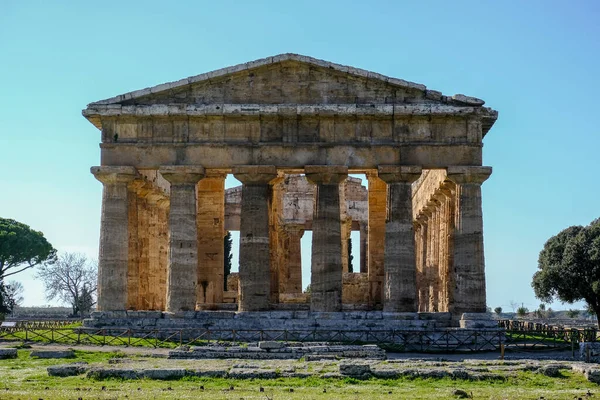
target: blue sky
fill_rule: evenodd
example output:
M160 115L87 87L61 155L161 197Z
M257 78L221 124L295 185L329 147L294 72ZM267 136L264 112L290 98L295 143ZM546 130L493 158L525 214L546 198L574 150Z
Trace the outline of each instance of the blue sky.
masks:
M502 1L371 1L256 1L202 2L114 1L92 2L3 0L0 6L0 216L20 220L43 232L59 251L81 251L96 258L99 232L101 186L88 171L90 166L99 164L100 132L82 117L80 111L91 101L275 54L295 52L420 83L449 95L461 93L481 98L500 113L498 121L484 140L484 164L493 166L495 172L483 187L485 243L487 267L488 305L509 308L511 300L535 309L538 304L529 285L537 266L537 255L547 239L569 225L586 224L600 216L598 174L600 170L598 116L600 84L600 4L593 1ZM28 272L15 277L26 285L26 304L44 304L43 288ZM555 303L555 309L568 307Z

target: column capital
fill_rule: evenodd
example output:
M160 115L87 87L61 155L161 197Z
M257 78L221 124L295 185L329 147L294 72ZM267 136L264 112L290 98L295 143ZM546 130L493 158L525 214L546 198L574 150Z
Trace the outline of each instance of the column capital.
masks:
M298 236L302 237L305 230L305 226L301 224L284 224L286 225L281 225L281 231L283 235L290 236Z
M447 169L447 177L455 183L458 184L481 184L491 175L492 171L492 167L480 166L449 166Z
M346 180L348 173L348 169L346 166L334 165L305 165L305 175L309 182L316 184L323 184L327 185L332 184L339 184Z
M161 176L171 184L195 184L205 176L205 169L201 166L162 166L158 169Z
M278 176L276 167L272 165L244 165L233 167L233 176L246 185L253 185L268 184Z
M417 180L421 176L422 170L422 166L406 166L386 165L382 165L378 167L378 174L379 178L389 184L392 183L398 183L402 182L407 183L411 183Z
M134 167L130 166L95 166L90 169L91 173L95 176L95 178L104 184L125 183L132 182L137 176L137 171Z

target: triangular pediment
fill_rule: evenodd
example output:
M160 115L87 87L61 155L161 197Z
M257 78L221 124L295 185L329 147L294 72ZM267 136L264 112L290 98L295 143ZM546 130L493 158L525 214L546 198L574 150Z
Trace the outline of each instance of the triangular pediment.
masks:
M485 103L481 100L463 95L445 96L436 91L429 90L423 85L385 76L377 73L294 54L283 54L246 63L132 92L90 104L90 106L113 105L126 106L168 104L192 104L196 105L225 104L370 104L435 103L472 106L480 106Z

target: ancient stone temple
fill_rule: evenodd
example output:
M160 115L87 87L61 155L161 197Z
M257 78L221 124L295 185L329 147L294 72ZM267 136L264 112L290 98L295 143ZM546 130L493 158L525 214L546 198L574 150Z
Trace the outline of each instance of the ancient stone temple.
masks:
M82 114L101 131L101 165L91 171L103 185L97 320L130 317L173 321L173 317L206 320L218 314L220 319L252 315L284 315L283 319L312 319L381 320L381 326L395 328L404 321L445 320L448 326L485 320L486 303L481 186L492 170L482 165L482 141L498 116L479 99L462 95L447 96L422 85L300 55L283 54L136 91L89 104ZM238 283L225 288L223 238L227 230L240 230ZM305 230L312 230L311 282L301 282L300 238ZM351 230L361 231L361 271L348 272L347 245ZM226 175L233 174L243 185L225 191ZM311 283L311 294L302 293L302 286ZM348 174L363 176L367 185Z

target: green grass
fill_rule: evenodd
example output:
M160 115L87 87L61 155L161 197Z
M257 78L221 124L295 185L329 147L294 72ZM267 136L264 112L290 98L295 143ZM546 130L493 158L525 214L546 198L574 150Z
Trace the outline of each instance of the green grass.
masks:
M47 375L46 368L51 365L80 361L105 365L109 359L123 357L121 352L98 352L76 351L76 359L64 360L30 359L28 350L19 350L17 360L0 360L0 399L7 399L140 399L256 399L370 399L454 399L452 392L456 389L461 389L473 394L474 399L539 399L542 395L546 399L562 399L585 398L588 390L600 397L598 386L589 382L580 374L564 371L561 378L552 378L531 372L519 372L505 380L473 381L453 380L449 378L439 379L378 379L360 380L351 378L337 379L325 379L317 377L244 380L191 377L176 381L128 380L111 379L98 381L81 376L64 378L51 377ZM152 365L152 359L141 356L127 356L133 359L144 359ZM199 364L208 360L198 360ZM318 369L320 365L312 364ZM173 361L174 367L178 361Z

